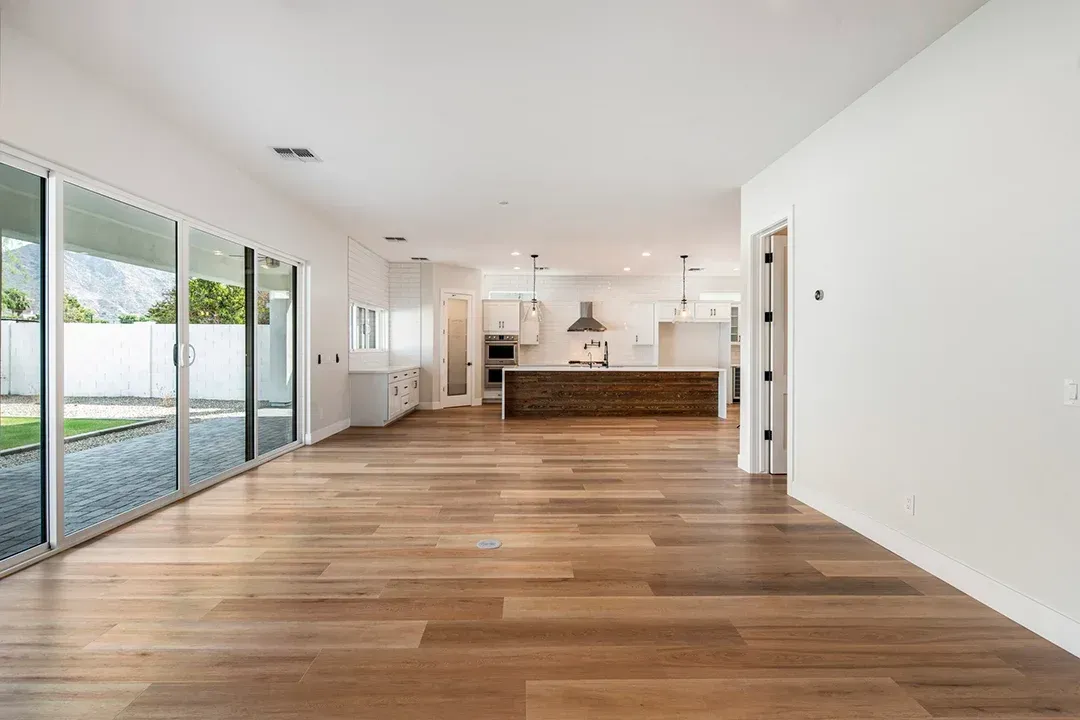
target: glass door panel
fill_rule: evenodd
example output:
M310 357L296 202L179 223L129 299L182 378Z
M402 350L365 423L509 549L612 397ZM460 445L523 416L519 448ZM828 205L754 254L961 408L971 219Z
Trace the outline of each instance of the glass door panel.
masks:
M64 476L64 532L69 535L177 491L177 461L177 224L171 220L68 183L64 188Z
M470 313L470 302L469 298L449 296L445 302L446 313L445 328L446 344L446 397L443 402L444 407L471 404L469 393L471 367L469 362L468 337L468 324Z
M0 318L0 561L46 542L46 512L43 383L43 311L45 179L6 165L0 165L0 236L2 240L2 271L0 275L0 299L3 303Z
M241 245L193 228L189 234L189 327L188 331L189 443L189 474L192 485L212 478L253 458L248 437L253 429L248 421L248 360L253 350L250 346L247 325L251 273L248 267L250 250Z
M262 455L296 441L295 393L296 345L295 340L296 316L296 270L294 266L269 256L258 254L255 270L257 280L256 309L257 320L255 341L257 349L257 430L258 454Z

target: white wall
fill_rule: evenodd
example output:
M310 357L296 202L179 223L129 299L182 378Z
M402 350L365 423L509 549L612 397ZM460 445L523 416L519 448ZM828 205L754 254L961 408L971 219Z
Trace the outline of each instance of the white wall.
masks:
M226 159L207 150L201 138L176 127L142 103L123 94L6 25L0 29L0 141L71 168L140 197L178 211L309 263L311 382L311 430L317 431L348 419L347 362L332 363L335 352L347 358L347 237L313 212L254 180ZM313 363L316 352L323 354L323 365Z
M542 316L540 345L521 347L519 363L527 365L564 365L570 360L587 360L584 343L591 338L608 342L611 365L657 365L656 349L651 346L633 346L633 334L626 326L632 319L630 303L678 300L682 294L681 276L573 276L539 275L537 281L537 294L542 306ZM737 291L742 283L739 277L713 277L689 276L687 284L687 298L693 302L701 293ZM491 291L532 291L532 277L523 275L484 275L482 296L486 299ZM581 301L593 301L593 316L608 328L605 333L567 333L567 329L580 315ZM701 337L687 333L686 339L696 343ZM716 347L709 347L715 356Z
M730 323L687 323L660 323L658 332L659 366L664 367L717 367L730 368Z
M391 263L389 267L390 337L390 364L395 366L406 365L420 365L422 356L421 267L420 263Z
M349 238L348 285L349 300L389 311L390 307L390 298L389 263L384 259L354 239ZM350 351L349 369L360 369L387 366L391 354L388 349L383 351Z
M792 240L794 339L794 472L791 493L840 514L848 513L929 564L932 558L980 598L1002 608L1014 601L1013 615L1080 654L1080 408L1063 406L1063 379L1080 377L1080 241L1080 190L1074 170L1080 166L1080 3L1075 0L993 0L746 185L742 192L743 267L749 267L749 236L795 209ZM743 347L747 378L760 366L748 356L756 338L747 322ZM745 316L753 317L754 281L750 278L744 297ZM916 494L916 516L904 514L906 494ZM754 425L743 415L743 455ZM748 383L743 392L744 414L754 408ZM1009 352L1000 352L1002 335L1016 339ZM826 292L822 303L811 296L819 288Z

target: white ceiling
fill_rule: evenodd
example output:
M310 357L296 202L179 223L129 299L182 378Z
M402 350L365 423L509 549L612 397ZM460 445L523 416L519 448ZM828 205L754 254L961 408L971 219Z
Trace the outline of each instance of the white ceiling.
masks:
M4 19L147 102L265 181L331 216L342 229L391 261L418 256L496 271L526 270L529 252L560 273L678 273L681 252L712 274L732 274L738 264L739 190L745 182L982 4L981 0L323 0L3 0ZM271 155L271 145L308 146L326 161L321 164L288 163ZM408 237L406 245L388 245L386 235Z

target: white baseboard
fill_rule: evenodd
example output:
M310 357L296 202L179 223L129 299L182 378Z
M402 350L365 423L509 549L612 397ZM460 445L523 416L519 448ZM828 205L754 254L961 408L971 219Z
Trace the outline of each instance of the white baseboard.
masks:
M442 410L442 404L435 402L422 402L418 404L418 409L423 410Z
M483 398L477 399L474 398L472 401L472 406L477 407L482 405L483 403Z
M977 570L859 512L803 487L788 486L791 496L817 510L884 547L1049 641L1075 655L1080 656L1080 623L1026 595L1007 586Z
M305 444L312 445L321 441L329 437L350 427L352 421L348 418L341 421L307 434L305 438Z

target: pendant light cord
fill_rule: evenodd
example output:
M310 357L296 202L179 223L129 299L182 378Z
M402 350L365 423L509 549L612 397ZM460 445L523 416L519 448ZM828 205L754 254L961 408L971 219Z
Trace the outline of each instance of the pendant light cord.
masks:
M688 255L681 255L683 267L682 280L682 305L685 307L687 303L686 296L686 262L688 258Z

